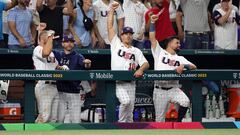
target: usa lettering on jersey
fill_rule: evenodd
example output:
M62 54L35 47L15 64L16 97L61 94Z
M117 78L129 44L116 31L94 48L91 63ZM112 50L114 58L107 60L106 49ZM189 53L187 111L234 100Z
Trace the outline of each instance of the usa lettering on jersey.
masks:
M135 61L135 55L131 53L124 51L123 51L120 49L119 48L118 55L120 57L122 57L126 59Z
M65 58L61 58L60 63L62 65L69 65L70 61L70 60Z
M170 66L180 66L180 62L176 60L172 60L168 58L164 57L162 59L162 63L167 64Z

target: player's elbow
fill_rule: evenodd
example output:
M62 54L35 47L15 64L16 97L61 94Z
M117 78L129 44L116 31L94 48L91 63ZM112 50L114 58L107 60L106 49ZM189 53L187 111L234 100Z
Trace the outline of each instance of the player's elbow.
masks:
M149 69L150 65L148 62L145 62L145 68L146 70Z
M193 64L191 66L191 70L193 70L197 69L197 66Z
M46 58L50 55L51 51L49 51L43 50L42 53L42 57L45 58Z

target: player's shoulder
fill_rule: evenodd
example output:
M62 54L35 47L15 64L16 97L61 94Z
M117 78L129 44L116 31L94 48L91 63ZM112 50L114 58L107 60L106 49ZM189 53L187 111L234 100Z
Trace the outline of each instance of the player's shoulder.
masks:
M134 52L136 52L138 54L142 54L142 52L139 48L132 46L133 53Z
M35 47L33 51L33 54L37 53L43 50L43 47L38 45L38 46Z
M176 54L177 58L181 60L185 60L186 58L183 56L179 56L181 55Z

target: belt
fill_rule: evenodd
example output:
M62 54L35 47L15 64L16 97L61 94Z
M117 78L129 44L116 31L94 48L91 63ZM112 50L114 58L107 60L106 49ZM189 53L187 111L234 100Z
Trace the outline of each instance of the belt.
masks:
M45 81L45 84L49 84L56 85L56 82L54 81Z
M209 33L207 32L194 32L190 31L186 31L185 30L186 34L193 35L205 35Z
M163 87L155 86L155 88L165 90L169 90L173 88L174 87Z

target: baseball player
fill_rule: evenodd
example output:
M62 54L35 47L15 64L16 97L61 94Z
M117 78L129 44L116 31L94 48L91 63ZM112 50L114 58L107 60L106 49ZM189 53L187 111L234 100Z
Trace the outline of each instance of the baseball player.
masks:
M86 94L90 92L91 92L92 89L88 81L81 81L80 86L82 90L81 89L79 94L80 94L79 104L82 109L83 106L84 106L85 98ZM87 112L86 110L87 114L86 116L85 113L83 113L81 108L80 115L80 118L87 121L88 119L88 110ZM64 123L70 123L70 115L68 111L66 115L65 113L65 116Z
M196 69L196 66L190 62L182 56L179 56L175 53L179 50L180 44L180 40L176 37L171 37L166 40L166 49L161 48L158 42L155 37L155 22L158 18L158 15L151 15L151 20L149 32L149 37L151 42L151 46L152 54L154 58L154 69L157 70L176 70L176 72L180 74L185 70L191 70ZM167 81L155 81L153 96L154 106L155 107L156 119L157 122L164 122L165 120L165 115L167 111L167 107L169 102L176 103L180 105L178 112L178 122L180 122L184 116L190 104L189 98L185 95L183 91L179 89L179 81L177 80L171 80Z
M54 122L58 121L57 120L57 116L58 98L58 93L56 85L56 81L38 81L35 87L35 94L38 106L39 115L38 116L36 120L37 123ZM55 69L58 64L53 53L51 53L47 56L43 55L43 48L47 45L48 37L48 31L41 31L39 35L39 45L34 49L32 58L34 63L34 65L36 70L55 70Z
M57 88L59 92L59 96L58 121L61 123L63 123L67 112L69 112L70 116L70 123L80 123L81 119L80 118L81 106L79 105L80 95L80 90L82 90L80 85L81 81L57 81ZM65 35L63 36L62 45L64 49L63 51L52 50L53 44L52 45L53 39L53 35L48 38L47 46L43 47L44 56L48 56L53 52L59 64L60 65L56 68L62 70L80 70L86 68L90 68L91 64L91 62L89 59L85 59L82 55L73 50L74 46L74 38L70 35Z
M141 51L139 49L132 46L131 43L133 39L133 33L134 33L131 27L125 27L122 29L121 36L121 40L120 40L115 32L113 25L113 15L115 11L118 7L119 3L115 2L114 3L113 2L109 11L107 24L108 30L108 38L111 44L111 69L113 70L136 70L136 71L134 74L135 77L139 77L143 75L143 72L149 68L149 66L148 62ZM117 81L116 84L116 95L120 102L119 113L119 122L133 122L133 113L135 97L135 82L133 81ZM137 71L136 67L140 64L140 68Z

